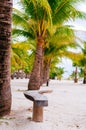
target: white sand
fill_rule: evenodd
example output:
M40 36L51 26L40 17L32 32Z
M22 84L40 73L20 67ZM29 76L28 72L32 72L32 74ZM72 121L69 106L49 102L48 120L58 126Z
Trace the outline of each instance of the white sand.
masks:
M6 117L0 119L0 130L86 130L86 86L79 82L78 84L74 84L73 81L63 81L51 80L49 86L50 87L45 87L45 85L42 85L44 86L40 89L54 90L52 91L54 92L45 94L48 97L49 105L48 107L44 107L44 121L41 123L37 123L32 121L31 119L32 115L32 111L28 110L29 109L31 108L33 104L32 101L26 99L23 94L23 90L26 90L27 88L28 80L24 79L20 80L22 79L17 80L15 79L11 81L12 91L12 110L10 114L11 115L5 116Z

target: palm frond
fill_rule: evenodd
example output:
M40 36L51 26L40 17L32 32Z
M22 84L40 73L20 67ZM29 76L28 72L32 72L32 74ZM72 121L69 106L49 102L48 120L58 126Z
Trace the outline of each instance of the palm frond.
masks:
M12 31L12 35L15 36L23 36L27 38L34 39L34 34L30 33L31 32L26 30L13 28Z
M32 0L27 1L29 0L21 0L22 3L24 7L25 11L29 16L35 20L36 19L37 20L41 19L39 20L45 19L46 20L50 20L51 22L51 9L49 4L47 0L34 0L36 1Z
M64 21L68 21L70 19L75 19L77 17L83 18L86 17L85 13L82 12L77 10L75 6L75 3L79 3L81 1L71 0L65 0L67 1L63 0L59 1L59 0L56 1L54 0L53 5L50 6L54 6L52 17L53 18L53 22L55 25L58 21L58 23L63 23ZM48 1L50 2L51 0Z
M27 21L17 14L13 14L12 17L13 21L13 25L15 25L17 27L23 28L22 27L27 30L28 29L28 25Z

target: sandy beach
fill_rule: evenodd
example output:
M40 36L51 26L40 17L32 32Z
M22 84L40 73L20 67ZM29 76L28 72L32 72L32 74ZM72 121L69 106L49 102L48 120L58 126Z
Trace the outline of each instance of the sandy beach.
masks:
M27 90L28 80L26 79L15 79L11 81L12 99L12 109L10 114L2 118L0 118L0 130L86 130L86 85L82 84L82 81L79 82L75 84L74 83L73 81L68 81L64 80L60 81L56 80L50 80L49 86L47 88L45 84L41 87L41 90L51 90L54 92L50 93L45 93L48 99L48 107L44 107L44 111L43 122L38 123L31 120L32 116L32 110L33 102L29 100L27 100L24 96L23 91Z

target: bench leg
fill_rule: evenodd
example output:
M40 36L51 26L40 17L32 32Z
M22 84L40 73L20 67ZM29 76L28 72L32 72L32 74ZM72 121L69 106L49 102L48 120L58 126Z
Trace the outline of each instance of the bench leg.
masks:
M33 119L31 120L38 122L42 122L43 120L43 106L36 106L34 101L33 106L33 118L32 116Z

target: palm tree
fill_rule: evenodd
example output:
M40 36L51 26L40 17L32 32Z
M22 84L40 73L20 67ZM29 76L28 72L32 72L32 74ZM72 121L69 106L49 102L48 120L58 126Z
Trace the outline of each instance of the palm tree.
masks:
M56 32L53 28L54 32L55 33L50 32L52 33L50 34L54 34L50 36L47 47L46 46L44 56L43 71L43 78L42 76L43 80L42 78L43 83L47 82L47 81L49 78L49 73L50 67L52 63L54 60L55 58L55 62L56 60L58 65L59 59L61 59L61 57L65 55L65 51L66 52L68 47L75 47L77 43L75 41L75 36L73 31L70 27L66 26L61 26L63 27L58 27L60 28L56 29Z
M75 66L75 74L74 83L77 83L78 81L78 67L76 64L72 66Z
M11 108L11 96L10 81L10 57L11 41L11 21L12 5L12 0L3 0L5 1L0 1L0 116L1 116L5 115L9 113Z
M40 75L41 69L41 67L43 63L44 47L45 47L47 42L48 32L49 28L51 28L53 23L53 25L62 24L66 21L72 18L79 17L77 16L82 17L81 13L75 9L74 4L78 1L72 0L68 0L65 2L64 0L60 1L60 0L55 1L57 0L50 1L52 0L29 0L21 0L23 8L22 10L24 10L22 14L20 11L16 10L15 11L13 14L13 20L14 22L17 26L20 25L20 28L17 28L16 32L19 34L23 34L24 36L28 36L30 38L34 38L36 42L36 50L34 63L30 79L28 87L28 89L39 89L40 87L40 79L41 73ZM15 33L15 30L14 31Z
M79 65L84 68L84 78L83 83L86 84L86 42L84 42L84 47L82 47L82 56L79 62Z
M65 54L66 57L72 60L73 64L74 68L75 66L75 70L72 74L71 77L74 77L74 83L77 83L78 81L78 70L79 62L82 56L82 54L80 52L76 53L77 52L66 51ZM78 45L78 47L79 47L79 46Z
M77 82L78 69L77 71L78 67L81 67L83 69L84 73L83 77L84 77L83 83L86 84L86 42L81 41L85 44L84 45L83 47L80 46L82 52L75 54L73 53L69 54L69 56L73 61L73 65L76 66L75 75L75 82ZM66 55L68 55L67 53ZM70 53L70 52L69 51L69 53Z

